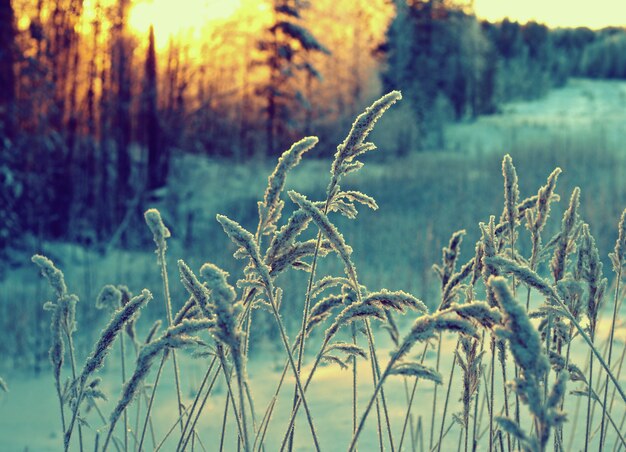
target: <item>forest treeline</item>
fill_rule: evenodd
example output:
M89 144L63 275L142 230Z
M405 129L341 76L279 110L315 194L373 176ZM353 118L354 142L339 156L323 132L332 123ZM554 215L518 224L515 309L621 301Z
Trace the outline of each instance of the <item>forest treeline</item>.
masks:
M213 23L197 37L174 36L160 49L157 45L158 28L139 31L130 25L134 0L0 0L0 250L8 248L24 232L47 238L61 238L86 243L101 243L120 237L147 202L164 195L172 154L186 152L236 160L276 158L292 141L308 133L321 136L320 153L333 153L333 146L365 102L383 90L400 89L407 100L406 119L419 131L410 151L441 147L443 123L497 112L504 101L540 97L572 76L626 78L626 30L552 29L537 23L521 24L507 20L497 23L480 22L466 4L447 0L305 1L295 0L244 1L234 17Z

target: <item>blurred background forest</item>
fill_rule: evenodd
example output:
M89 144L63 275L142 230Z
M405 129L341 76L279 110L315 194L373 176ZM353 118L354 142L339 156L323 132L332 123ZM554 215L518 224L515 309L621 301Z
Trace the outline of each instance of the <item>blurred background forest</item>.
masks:
M525 133L508 128L494 156L486 156L461 134L454 139L447 131L450 125L472 125L485 115L500 117L512 102L539 99L574 79L626 79L626 30L622 28L551 28L538 22L486 21L476 16L472 1L434 0L261 0L220 1L116 0L0 0L0 274L6 279L1 288L0 323L8 324L15 337L0 344L16 361L41 362L48 348L38 339L20 335L20 322L41 331L47 328L33 284L35 269L20 269L34 252L44 252L64 266L82 298L93 299L103 283L127 283L134 291L158 280L150 238L141 213L149 207L159 206L174 235L174 255L199 263L210 260L236 272L229 257L232 251L214 222L215 213L226 213L246 226L254 222L256 205L276 159L294 141L308 134L320 136L320 144L306 156L311 162L292 177L297 188L311 195L323 193L329 160L357 114L383 92L398 88L404 94L402 105L388 115L374 139L382 150L367 179L353 182L378 199L382 214L362 213L348 240L364 261L365 283L412 291L427 298L431 289L430 265L439 259L440 248L454 230L486 220L501 204L500 160L507 151L513 155L525 189L535 189L556 164L570 172L562 193L579 183L594 201L584 209L604 255L614 241L618 214L624 206L623 153L613 152L612 142L623 141L624 135L606 135L592 122L588 134L565 136L557 122L538 141L519 138ZM90 303L80 305L87 324L98 321ZM625 92L618 87L605 98L625 103ZM389 237L373 236L391 222ZM477 230L468 231L468 243L477 237Z

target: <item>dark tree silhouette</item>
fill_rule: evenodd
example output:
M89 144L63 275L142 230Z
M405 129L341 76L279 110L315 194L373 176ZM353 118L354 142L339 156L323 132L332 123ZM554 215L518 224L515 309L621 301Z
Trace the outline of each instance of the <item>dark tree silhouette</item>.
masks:
M131 141L131 87L130 54L125 27L129 7L128 0L118 0L117 11L117 16L114 27L114 37L112 53L112 74L114 81L115 107L114 126L114 137L117 155L116 170L116 221L121 222L127 213L130 201L134 196L132 184L130 183L131 173L130 145Z
M314 52L330 53L301 23L300 11L303 6L301 1L295 0L274 0L273 5L274 21L267 30L267 36L258 42L258 47L264 54L264 60L260 63L269 69L269 76L266 84L260 87L256 92L266 100L265 118L266 140L266 155L273 155L282 152L284 145L293 138L293 119L292 110L297 103L299 107L306 106L307 101L305 95L293 86L298 72L304 71L308 77L319 77L318 71L307 60L307 54ZM277 143L277 137L281 137L281 142Z
M145 65L145 69L142 105L143 132L148 155L148 160L147 181L146 188L150 191L160 188L166 185L169 163L169 152L160 146L160 127L157 107L158 103L157 72L157 63L155 47L154 29L151 25L149 32L149 38Z
M0 132L4 133L8 138L13 138L15 131L14 111L15 105L15 74L14 61L15 41L14 12L10 0L0 0Z
M0 258L13 233L17 230L19 217L16 208L18 196L17 190L18 184L17 178L18 154L12 144L16 136L15 105L15 73L14 63L15 41L14 12L10 0L0 0L0 139L4 136L5 140L0 140Z

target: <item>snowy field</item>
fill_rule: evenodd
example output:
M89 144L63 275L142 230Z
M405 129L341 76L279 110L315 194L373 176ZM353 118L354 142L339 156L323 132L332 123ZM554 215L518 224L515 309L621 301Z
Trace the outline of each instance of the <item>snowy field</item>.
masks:
M626 152L626 82L574 80L540 100L506 105L502 113L449 127L446 133L446 151L410 155L399 161L369 163L349 184L375 197L381 208L376 212L361 211L355 223L339 221L339 226L354 249L354 259L364 284L373 289L408 290L433 305L437 296L429 266L440 259L440 250L453 230L468 228L462 262L472 256L474 240L478 238L477 222L501 212L502 190L499 163L504 152L511 152L518 166L522 189L535 190L556 163L564 166L564 184L557 191L567 198L574 185L581 185L583 213L587 215L603 257L613 246L618 215L626 205L626 193L624 164ZM32 362L46 353L48 314L39 311L49 292L31 265L9 270L0 285L0 327L24 332L10 335L10 345L19 348L22 358L0 359L0 374L10 386L9 394L0 393L0 451L60 451L58 403L47 361L38 377L33 374ZM179 160L173 177L179 190L159 206L174 235L168 252L175 305L185 297L174 273L176 259L185 258L194 268L208 259L234 273L240 271L229 257L233 250L214 219L216 213L224 213L250 228L255 220L257 203L272 167L255 168L219 163L188 156ZM86 303L92 303L102 284L123 282L137 292L145 286L157 295L141 328L145 332L153 319L161 316L160 279L150 245L143 251L112 251L103 257L92 250L59 243L44 243L42 248L64 269L69 287ZM309 398L324 450L345 450L351 429L351 373L332 366L317 372ZM275 345L263 337L248 368L258 417L262 416L284 364ZM306 162L288 178L288 187L319 198L326 186L329 162L325 161ZM221 378L199 424L204 448L216 451L226 392ZM176 421L173 380L166 372L155 403L154 416L157 443ZM293 381L289 379L267 435L267 451L277 450L282 439L293 394ZM402 380L391 380L386 386L394 434L398 439L406 404ZM106 417L120 392L119 356L116 348L103 375L109 400L100 407ZM202 361L182 358L184 398L188 401L200 382L206 366ZM80 308L78 316L90 316L91 329L79 331L78 355L83 358L102 325L93 309ZM425 415L426 447L434 385L425 383L419 387L415 408ZM358 450L377 450L375 414L371 413ZM369 363L362 362L359 369L360 407L372 389ZM298 418L296 449L311 450L310 434L304 417ZM584 437L584 402L575 428L565 425L566 437L575 430L573 450L578 450ZM375 332L382 362L392 348L386 331ZM85 429L88 444L93 444L93 433L104 425L93 412ZM455 423L446 437L443 450L456 450L460 429ZM597 172L606 170L599 161L609 155L606 178L588 177L585 165L597 165ZM616 338L614 357L625 349L626 327L622 319ZM299 305L284 314L291 332L298 321ZM452 395L446 423L459 409L459 392ZM574 161L570 149L589 149L585 162ZM283 281L284 285L296 289L304 283L300 274ZM574 351L573 360L583 368L587 358L583 348ZM610 312L605 309L598 339L602 344ZM341 265L330 261L322 270L341 273ZM450 359L443 359L441 371L447 383ZM616 398L615 417L619 423L624 408ZM35 326L44 339L26 333ZM161 450L172 450L173 445L167 441ZM609 446L616 438L609 428ZM446 349L454 349L454 342L448 339ZM605 274L612 279L609 265L605 265ZM400 324L405 332L410 318ZM623 305L621 318L626 320L626 309ZM228 424L233 438L236 426ZM555 208L553 215L559 215L563 208ZM619 379L626 384L626 370ZM433 353L427 358L434 365ZM32 316L21 315L20 308ZM485 413L482 426L488 425Z

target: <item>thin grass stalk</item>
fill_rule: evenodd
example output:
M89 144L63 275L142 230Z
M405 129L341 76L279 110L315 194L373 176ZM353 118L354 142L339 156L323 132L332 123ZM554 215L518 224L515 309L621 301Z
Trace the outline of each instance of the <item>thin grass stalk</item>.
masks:
M504 402L505 414L508 419L510 415L509 412L508 394L506 385L507 379L506 367L506 363L504 355L501 363L503 383L503 388ZM507 431L507 441L508 451L511 452L511 440L510 435Z
M200 386L189 410L188 411L188 415L180 438L176 450L179 449L191 422L192 416L195 412L196 407L199 401L199 397L203 390L207 382L214 365L216 364L217 357L215 357L211 362L207 371L204 375Z
M245 412L245 407L246 399L244 396L244 388L243 390L244 385L242 377L238 372L237 375L238 389L239 393L240 411L241 419L243 426L243 430L244 436L243 436L245 448L246 452L250 451L249 436L248 436L246 415Z
M472 425L472 452L475 452L477 445L477 437L476 437L478 422L478 403L480 399L480 377L479 380L476 391L476 395L474 403L474 417ZM484 343L484 330L481 339L481 352L482 354ZM482 369L480 374L483 374Z
M490 381L490 388L489 411L489 452L493 451L493 426L494 394L494 385L495 363L495 345L496 341L494 336L492 336L491 341L491 358Z
M66 428L64 406L63 400L61 392L60 383L56 378L55 380L55 387L56 389L59 402L61 418L62 427L62 431L65 435Z
M192 404L192 408L186 421L177 446L177 451L185 448L189 439L193 437L190 433L185 441L185 434L187 433L189 424L200 397L203 388L207 381L214 366L218 360L218 356L216 354L212 359L206 372L203 378L203 381L197 393ZM221 367L220 364L214 378L201 404L198 412L192 424L192 431L195 431L195 426L203 409L214 384ZM251 302L248 302L245 306L244 311L238 321L240 326L244 323L249 312L251 312ZM228 350L224 352L228 354Z
M179 422L179 419L176 419L169 429L166 434L161 440L158 445L153 445L154 452L158 452L164 445L167 440L171 435L176 428ZM190 411L190 407L186 407L183 412L183 416L188 415Z
M424 439L423 428L422 417L418 415L417 431L420 447L420 452L424 452L424 443L423 445Z
M263 444L263 443L267 429L273 413L273 410L277 401L279 393L285 378L287 371L289 367L289 363L286 361L276 390L265 412L259 429L256 435L255 440L253 446L254 450L256 446L258 440L260 448ZM306 384L305 387L306 390Z
M321 230L318 230L315 249L311 265L311 269L306 291L305 300L303 311L301 331L304 332L307 330L307 326L310 308L311 291L315 277L319 248L321 244L322 236ZM300 373L303 359L306 336L304 333L302 336L297 354L298 358L297 367L297 372ZM289 451L293 450L293 444L295 432L295 424L291 431L289 442ZM294 409L297 402L297 395L298 389L294 384L294 392L293 405ZM327 196L324 209L323 211L325 215L328 213L329 200L329 196Z
M133 437L135 446L135 450L139 451L138 445L139 438L136 436L139 430L140 422L140 414L141 396L143 396L147 406L149 398L145 392L145 388L140 389L140 395L137 399L135 426ZM152 422L150 419L149 424L153 448L157 447L156 446L156 441ZM133 342L135 353L135 357L138 357L139 349L137 344L134 340Z
M252 419L253 425L253 434L255 434L258 429L257 424L254 405L253 400L249 386L247 380L244 384L246 398L250 407L250 411Z
M191 432L195 431L195 427L213 388L222 368L221 364L218 364L218 367L214 375L208 388L192 423L190 427ZM193 435L190 433L188 433L181 445L180 441L178 446L177 451L185 450L189 441ZM207 373L207 375L210 373L210 369ZM211 363L213 365L215 361Z
M165 255L165 250L160 248L160 257L159 259L160 263L166 309L168 324L169 327L173 326L172 315L171 302ZM182 408L183 410L179 376L179 369L177 363L176 352L173 348L171 351L175 381L177 400L179 416L181 416L180 424L181 434L183 429ZM155 381L155 391L157 386Z
M304 387L304 392L306 391L319 364L329 342L329 338L326 338L323 343L314 361L312 368L306 381ZM284 438L281 447L281 451L284 450L285 445L294 422L295 422L295 417L301 403L301 399L299 397L296 406L293 410L291 415L289 424Z
M486 406L486 408L489 416L491 407L490 406L490 400L489 383L487 379L487 374L488 373L491 374L491 365L488 372L486 373L483 373L482 377L485 390L485 393L482 400L480 410L480 414L477 419L479 420L478 427L477 426L478 434L476 437L476 444L477 444L489 429L489 426L485 427L481 433L480 429L484 411Z
M415 379L411 393L410 399L407 408L407 412L404 419L402 432L401 435L398 447L398 450L401 451L402 450L402 446L404 439L408 422L411 415L411 411L412 407L413 399L416 391L419 378L415 378ZM429 344L428 340L424 345L424 349L421 356L420 360L420 364L423 364Z
M281 338L291 366L293 371L297 386L300 393L300 398L299 398L304 406L308 422L310 426L311 432L315 445L316 450L319 451L320 447L310 411L305 396L305 392L302 386L295 362L293 358L285 331L285 330L279 315L274 297L270 290L267 290L267 293L273 313L278 325Z
M605 387L604 382L602 378L603 372L603 368L598 368L596 372L595 386L594 391L596 395L602 393ZM608 339L602 342L602 356L606 358L608 353ZM600 398L601 397L597 396L592 407L592 419L595 418L595 414L596 408L600 403ZM600 425L597 425L595 429L594 428L590 435L590 440L593 440L600 429Z
M354 434L356 430L357 424L357 358L355 354L352 357L352 427L352 434ZM357 346L356 325L352 322L351 328L352 340L354 345Z
M76 406L74 407L72 417L68 429L65 433L65 451L67 452L70 442L73 427L80 410L80 406L84 393L84 388L82 383L76 401ZM76 381L77 377L75 359L75 350L71 334L64 327L64 331L68 342L69 353L73 380ZM80 450L83 451L83 440L81 423L79 421L78 427Z
M619 294L622 271L622 267L620 264L618 271L614 299L614 306L609 339L609 348L607 360L609 368L611 364L615 327L617 315L618 298ZM599 451L601 451L604 443L604 433L606 409L608 394L608 375L605 380L605 387L604 389L602 418L600 430L600 434Z
M376 353L374 339L368 319L365 319L364 322L370 350L370 358L373 376L373 383L375 387L379 378L380 380L380 372L378 359ZM383 413L385 417L386 426L391 450L392 452L395 450L392 435L385 395L384 397L384 388L381 387L380 394L381 402L383 406ZM382 443L382 428L381 430L381 445ZM380 416L378 416L378 421L380 425ZM379 410L377 401L377 411Z
M626 344L625 342L623 349L622 347L622 352L618 369L617 378L619 379L620 377L624 361L626 357ZM612 394L611 401L608 411L610 413L612 412L613 404L615 400L615 393L616 391L614 387ZM623 418L620 425L620 429L623 428L624 419ZM625 414L626 416L626 411Z
M480 399L480 395L481 379L479 378L477 387L474 405L474 419L472 431L472 451L475 452L477 445L477 428L479 423L478 410L478 403ZM485 331L483 330L481 335L480 344L480 354L482 355L484 348ZM480 374L484 380L485 374L483 371L484 367L481 359L481 370ZM484 399L483 401L482 408L484 406ZM482 409L481 407L481 418L482 416Z
M121 334L120 339L121 368L122 378L122 385L126 381L125 362L124 334ZM124 449L128 451L128 429L129 431L128 425L127 410L124 410L123 418L124 426Z
M222 425L221 429L220 442L219 451L221 452L223 450L226 428L227 421L230 399L230 393L229 391L226 395Z
M569 365L572 337L574 327L570 325L569 332L569 340L567 345L565 363L565 368L567 369ZM561 425L557 431L557 433L560 438L561 445L563 442L563 429ZM565 403L565 397L563 397L560 406L560 410L563 411Z
M622 446L626 446L626 440L621 432L621 430L616 424L608 412L606 413L607 419L611 425L615 430L619 441L620 441ZM592 390L592 397L596 400L598 404L603 405L598 394L595 390ZM593 435L591 435L590 442L593 438ZM597 433L599 431L599 427L596 430Z
M231 403L236 420L239 433L239 440L244 442L244 445L246 452L250 451L247 435L245 428L245 421L241 412L238 411L235 399L230 382L230 381L233 370L227 371L227 369L224 352L220 344L217 348L218 356L220 360L222 372L226 383ZM244 403L242 402L240 406Z
M624 426L626 423L626 410L625 410L621 420L620 423L619 430L623 432ZM616 443L614 447L615 450L619 452L622 448L622 444L619 444L617 440Z
M454 356L450 373L444 404L444 410L441 423L441 427L437 447L438 452L441 450L441 446L443 438L444 428L446 418L447 410L451 388L452 383L455 369L457 360L457 352L459 347L460 341L460 337L456 344Z
M588 450L590 438L589 438L592 419L591 407L593 387L593 354L591 353L589 361L589 372L588 389L587 412L586 416L585 439L585 444L584 451L587 452ZM591 331L591 339L593 344L594 335Z
M435 424L435 416L437 400L438 390L438 385L434 382L434 391L432 408L431 413L430 437L429 442L429 450L433 450L433 443ZM439 371L440 364L441 350L442 333L439 331L438 341L438 345L436 359L436 371Z
M151 412L155 397L156 392L163 368L168 355L167 349L163 354L153 385L151 393L146 409L146 415L145 415L141 434L138 449L141 452L143 444L148 423L151 418Z
M405 436L407 425L408 423L412 422L410 414L410 409L413 403L414 398L416 391L418 378L415 378L415 382L412 389L407 405L407 413L403 423L403 427L398 447L398 450L401 451L403 443ZM413 427L411 424L411 430Z
M463 441L463 450L466 452L467 452L469 445L469 422L468 420L467 424L463 430L465 431L465 437Z
M411 444L411 451L415 452L416 439L415 424L414 418L412 413L410 413L408 420L410 432ZM405 391L405 397L407 404L407 408L412 402L409 392L408 381L406 377L403 378L403 383Z
M445 430L444 435L443 433L443 438L445 438L448 434L454 425L454 423L456 422L452 421L448 424L448 426ZM439 446L439 442L437 442L430 451L431 452L435 452L438 448ZM504 450L503 447L502 450Z
M163 285L164 301L168 323L168 327L172 327L173 323L169 282L167 271L167 264L165 256L167 247L166 240L171 236L170 232L164 224L160 214L157 209L149 209L144 214L146 223L153 234L153 238L156 245L157 264L160 266L161 277ZM182 433L183 429L182 412L182 401L179 378L179 371L176 356L176 351L172 349L173 366L175 381L179 416L181 416L180 427ZM156 391L157 385L155 382L154 391Z
M576 406L574 411L574 415L573 419L571 423L572 424L572 428L568 442L567 450L572 450L573 445L575 437L576 430L578 423L578 419L580 412L580 407L582 398L578 397L576 401ZM586 360L586 367L588 365L590 358ZM591 355L593 351L589 350L589 354ZM588 370L585 366L584 373Z
M350 444L348 448L348 452L351 452L355 450L359 435L363 428L368 414L372 407L384 382L390 371L393 363L390 361L378 382L362 416L359 424Z
M509 229L510 258L515 262L515 235L517 215L517 211L516 207L519 195L518 183L518 179L516 171L510 156L508 154L503 158L502 168L504 180L505 212L505 217L508 223ZM509 407L506 383L507 379L506 374L505 350L503 350L502 363L503 383L505 410L507 418L509 417ZM516 298L516 279L514 274L512 280L513 297ZM511 440L510 435L507 431L507 439L508 451L511 452ZM516 393L516 412L519 412L519 399ZM518 373L517 364L515 368L516 378Z

